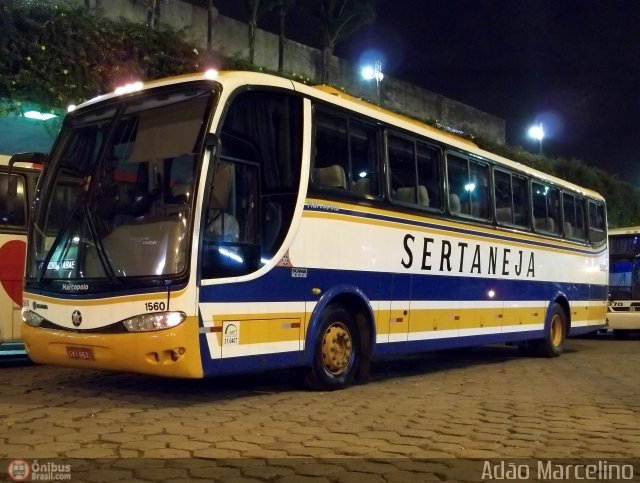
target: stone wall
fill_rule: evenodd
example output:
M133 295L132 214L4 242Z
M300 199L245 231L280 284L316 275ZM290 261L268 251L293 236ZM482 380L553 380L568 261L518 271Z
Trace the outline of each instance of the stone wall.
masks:
M477 134L502 145L505 141L505 125L504 120L464 104L392 77L386 76L380 84L379 105L418 119L435 121L444 126L466 133ZM170 0L161 2L160 22L185 31L188 40L206 49L207 41L207 10L180 0ZM220 14L213 8L212 49L223 57L241 59L248 59L248 25ZM361 77L358 67L334 56L329 76L332 84L343 88L347 93L378 103L375 81L364 81ZM285 46L284 71L313 79L320 79L320 50L288 40ZM97 3L102 13L111 18L123 17L136 22L146 22L147 11L144 0L93 0L93 5ZM278 64L278 35L258 29L256 37L255 65L277 72Z

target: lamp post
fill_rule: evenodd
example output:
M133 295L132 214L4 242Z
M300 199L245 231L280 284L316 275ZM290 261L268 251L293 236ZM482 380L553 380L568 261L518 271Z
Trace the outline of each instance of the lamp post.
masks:
M538 124L531 127L530 128L528 132L529 136L539 141L539 154L542 155L542 141L544 137L544 132L543 125L542 123L538 123Z
M375 79L376 83L377 103L379 106L380 102L380 82L383 80L384 76L381 70L381 60L376 60L373 66L365 66L362 70L362 77L367 80L371 80Z

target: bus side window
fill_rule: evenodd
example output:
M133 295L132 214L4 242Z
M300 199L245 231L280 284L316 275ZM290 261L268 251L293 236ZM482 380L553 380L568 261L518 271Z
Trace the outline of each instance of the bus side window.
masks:
M576 223L574 227L574 234L576 238L582 240L586 240L585 214L585 198L576 198Z
M26 225L26 205L25 180L23 176L12 174L12 178L17 183L12 195L10 195L9 182L9 176L5 173L0 173L0 225L21 227Z
M313 184L324 188L346 190L349 184L347 177L349 170L349 161L347 131L347 123L345 118L330 115L318 109L316 113L315 148L315 155L311 179Z
M470 169L470 176L469 183L466 188L468 190L471 207L471 215L485 220L489 219L489 202L490 198L489 185L489 169L486 164L469 161Z
M584 241L586 237L584 226L584 199L581 198L566 192L563 195L563 205L564 229L565 237L576 240Z
M606 217L603 204L598 202L589 201L588 205L589 225L589 239L593 244L598 244L604 241L606 237Z
M447 171L449 195L449 208L452 213L459 214L470 215L470 206L468 202L469 198L465 191L469 181L468 167L467 160L448 153L447 158Z
M496 170L494 172L494 184L496 213L496 219L499 223L514 224L514 215L512 207L512 194L511 175L502 171Z
M408 204L418 204L419 200L417 198L419 193L416 189L417 183L417 179L415 155L415 144L412 140L389 133L387 139L387 158L388 156L391 196L392 200ZM428 206L428 199L423 195L422 203Z
M438 209L442 208L440 161L439 150L431 146L418 143L416 147L416 155L418 178L418 200L420 204ZM420 192L425 193L420 197Z
M554 234L560 234L560 219L559 189L536 182L532 182L532 188L534 227L537 231L541 231Z
M377 132L374 126L351 119L349 121L349 141L351 168L351 189L352 193L363 196L371 196L378 197L380 194L380 183L377 138Z
M449 208L452 213L456 213L457 203L455 195L460 199L460 214L466 215L483 220L489 220L490 214L489 210L491 195L489 188L489 168L488 164L469 159L452 153L447 153L447 173L449 192Z

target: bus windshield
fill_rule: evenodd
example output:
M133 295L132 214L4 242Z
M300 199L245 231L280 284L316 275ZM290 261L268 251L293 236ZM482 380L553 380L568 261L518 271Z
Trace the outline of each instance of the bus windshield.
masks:
M640 278L639 274L640 264L640 236L632 234L624 235L611 236L609 245L610 253L610 270L609 287L610 295L613 300L627 300L640 298Z
M27 262L27 277L40 280L62 280L67 283L74 280L99 279L115 282L130 277L170 276L179 274L186 269L188 236L192 209L192 201L199 158L212 102L211 89L192 87L178 91L164 90L137 96L130 96L97 108L88 108L68 116L42 186L42 201L35 212Z

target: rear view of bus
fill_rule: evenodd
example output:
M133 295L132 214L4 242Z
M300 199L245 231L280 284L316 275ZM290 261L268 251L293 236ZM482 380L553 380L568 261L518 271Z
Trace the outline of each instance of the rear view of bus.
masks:
M609 305L607 317L608 327L613 330L615 337L622 339L627 338L631 331L640 330L640 227L609 229L609 252L610 256L609 273Z

